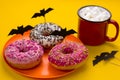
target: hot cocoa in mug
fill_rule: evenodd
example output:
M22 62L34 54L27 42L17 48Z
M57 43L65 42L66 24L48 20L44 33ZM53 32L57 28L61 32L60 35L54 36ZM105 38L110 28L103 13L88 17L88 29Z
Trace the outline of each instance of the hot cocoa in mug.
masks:
M105 8L104 8L100 6L92 5L87 5L89 6L85 6L79 9L78 12L79 19L78 26L78 36L83 43L87 45L99 45L105 42L105 41L109 41L111 42L116 40L118 36L119 31L119 27L118 23L114 20L111 19L111 12ZM116 30L116 35L112 38L111 38L107 36L108 26L109 24L113 24L115 26Z

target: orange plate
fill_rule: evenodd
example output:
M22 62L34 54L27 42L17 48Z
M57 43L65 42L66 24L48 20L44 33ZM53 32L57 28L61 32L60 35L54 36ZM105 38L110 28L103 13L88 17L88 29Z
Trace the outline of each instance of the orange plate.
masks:
M42 62L40 63L41 64L36 67L31 69L23 70L14 68L9 65L10 67L11 68L21 74L28 77L35 78L55 78L64 76L69 74L75 71L75 70L64 71L55 69L55 68L50 65L48 59L48 54L49 50L47 51L45 51L45 53L42 58ZM5 45L3 51L3 57L4 55L4 51L7 46L11 43L15 41L16 40L25 38L23 39L29 39L29 31L25 33L24 32L24 36L18 35L16 35L9 39ZM8 64L7 61L6 63Z

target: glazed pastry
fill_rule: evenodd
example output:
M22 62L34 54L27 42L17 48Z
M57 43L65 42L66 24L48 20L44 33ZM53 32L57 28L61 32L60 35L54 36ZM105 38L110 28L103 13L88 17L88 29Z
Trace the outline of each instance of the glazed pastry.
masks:
M34 29L32 29L30 35L30 39L35 41L41 45L45 48L50 48L57 44L58 43L59 43L63 40L63 36L55 35L51 35L52 32L57 30L60 31L61 29L61 27L53 23L44 23L36 25Z
M49 51L48 59L51 65L56 68L62 70L68 70L75 69L79 67L87 60L88 54L88 50L81 42L77 42L69 40L65 39L67 40L65 40L60 44L58 44L52 48L50 52Z
M44 53L43 48L42 46L38 45L35 41L29 40L18 40L14 42L7 46L4 52L4 56L6 60L9 64L10 65L15 68L22 69L27 69L32 68L38 65L39 64L40 64L43 53Z

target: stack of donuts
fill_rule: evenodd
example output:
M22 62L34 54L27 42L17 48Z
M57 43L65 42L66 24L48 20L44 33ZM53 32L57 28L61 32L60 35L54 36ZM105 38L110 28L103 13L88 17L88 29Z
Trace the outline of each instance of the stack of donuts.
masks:
M42 56L44 55L44 49L48 49L49 48L50 50L48 54L48 59L51 65L57 69L64 70L69 70L77 68L81 65L87 60L88 54L88 50L80 40L73 35L69 35L65 37L58 35L51 35L51 33L57 30L57 31L61 31L62 28L58 25L53 23L47 22L49 23L42 23L35 26L30 32L30 39L28 40L26 39L18 40L12 43L7 46L4 52L4 55L6 60L12 67L20 69L29 69L34 67L40 64ZM70 39L72 38L73 40Z

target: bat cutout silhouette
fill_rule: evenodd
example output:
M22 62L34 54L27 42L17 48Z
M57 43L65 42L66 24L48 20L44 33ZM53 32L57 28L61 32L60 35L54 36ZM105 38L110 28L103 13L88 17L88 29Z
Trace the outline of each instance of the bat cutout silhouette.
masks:
M56 30L50 34L53 35L57 35L65 37L66 36L71 34L78 33L72 29L67 31L65 27L65 29L61 29L61 31L58 31Z
M23 35L24 33L25 32L34 28L30 25L26 25L28 26L23 27L23 24L22 26L18 26L17 29L12 29L8 35L8 36L11 35L15 34L19 34Z
M100 53L102 54L99 56L97 55L95 58L95 60L93 60L93 66L94 66L98 63L103 60L107 60L115 57L113 56L119 51L112 51L111 53L107 52Z
M53 8L49 8L45 10L45 9L40 10L40 13L36 13L31 17L34 18L42 16L45 17L45 14L48 13L53 10Z

